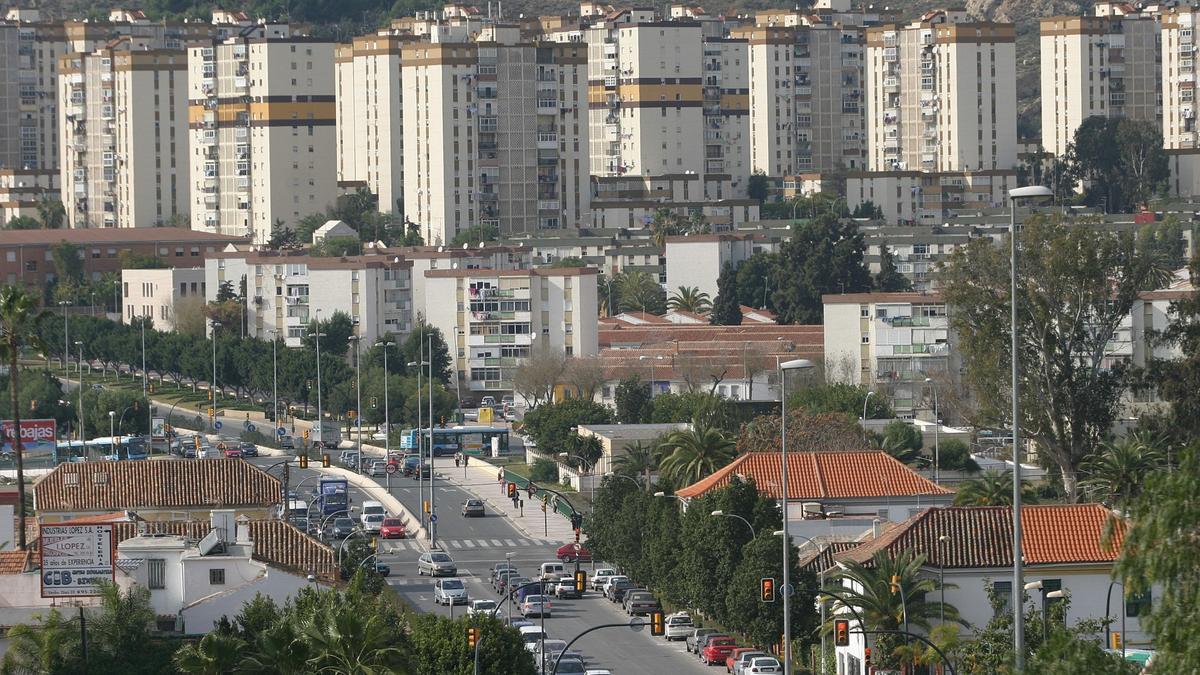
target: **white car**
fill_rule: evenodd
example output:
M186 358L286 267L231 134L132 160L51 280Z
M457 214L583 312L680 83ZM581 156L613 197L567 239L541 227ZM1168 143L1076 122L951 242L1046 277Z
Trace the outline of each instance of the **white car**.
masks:
M547 656L548 660L552 660L560 652L564 651L566 647L566 641L557 639L546 639L527 645L528 650L536 656L540 653L544 652Z
M749 665L742 670L747 675L757 675L774 674L783 673L781 662L772 657L757 657L752 660Z
M586 671L584 675L612 675L612 671L605 669L591 669Z
M363 530L369 533L378 534L380 531L385 516L382 514L364 514L361 519Z
M493 600L475 600L471 602L467 611L469 615L494 615L497 608L497 603Z
M665 620L665 637L668 641L683 640L692 633L695 627L692 618L686 612L679 612L667 616Z
M602 591L608 578L617 574L616 570L611 568L598 568L593 574L589 582L591 590L598 591Z
M545 638L547 634L543 631L541 627L537 625L525 625L518 628L525 646L533 652L537 650L533 648L539 642Z
M624 575L615 574L607 577L602 587L602 592L607 596L608 589L611 584L617 581L627 581L628 577Z
M458 604L462 604L466 605L468 602L468 597L465 585L460 579L452 578L450 579L439 579L435 583L433 596L435 603L447 605Z
M552 605L549 596L539 594L535 595L531 594L526 596L521 606L521 614L527 618L531 616L548 617L552 615Z

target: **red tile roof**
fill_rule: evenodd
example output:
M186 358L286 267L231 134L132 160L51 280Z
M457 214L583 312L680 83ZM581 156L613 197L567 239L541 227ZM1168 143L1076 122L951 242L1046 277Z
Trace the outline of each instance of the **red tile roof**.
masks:
M926 555L929 565L936 567L971 568L1005 567L1012 566L1012 507L946 507L928 509L904 522L894 525L876 539L835 557L840 560L869 561L876 551L883 550L894 555L906 549ZM1111 542L1105 543L1103 539L1106 524L1112 516L1108 509L1098 503L1022 506L1023 556L1026 565L1077 563L1108 563L1115 560L1123 538L1124 528L1118 521ZM941 536L949 537L946 542L938 541Z
M62 464L37 481L33 488L35 504L37 512L96 513L141 508L196 508L266 507L279 502L281 482L248 462L224 459L198 459L194 460L104 461Z
M0 551L0 576L14 575L23 573L28 570L32 552L32 548L25 551Z
M793 452L788 455L788 498L792 500L807 500L894 497L926 495L940 496L954 494L949 490L938 486L882 451L863 452ZM781 498L781 455L773 452L750 452L742 455L728 465L698 482L677 491L678 496L688 498L703 495L711 490L724 487L735 474L753 478L760 493L775 498Z
M6 230L0 246L22 246L41 245L52 246L64 241L79 245L102 244L117 245L121 244L162 243L208 244L221 245L245 241L247 239L184 228L83 228L85 229L25 230Z
M253 559L302 574L312 574L328 577L335 574L337 566L335 553L332 548L313 539L297 528L280 520L249 520L250 538L254 545ZM208 534L211 528L210 521L157 521L145 523L148 534L169 534L197 540ZM138 535L136 522L116 522L114 526L114 537L118 543Z

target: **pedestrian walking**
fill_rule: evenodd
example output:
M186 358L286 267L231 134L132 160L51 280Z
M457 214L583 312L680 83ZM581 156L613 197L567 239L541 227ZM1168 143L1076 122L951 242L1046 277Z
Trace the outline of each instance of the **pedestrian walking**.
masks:
M468 464L469 459L469 455L463 454L462 459L463 465L465 468Z
M460 467L461 461L461 457L460 453L455 453L454 458L456 468Z

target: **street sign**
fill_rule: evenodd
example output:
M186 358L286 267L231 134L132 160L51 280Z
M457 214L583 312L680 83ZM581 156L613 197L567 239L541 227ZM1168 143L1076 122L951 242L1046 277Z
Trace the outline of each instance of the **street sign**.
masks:
M220 421L216 421L214 424L214 428L218 430L222 429L223 423Z
M574 551L577 553L581 551L582 547L580 543L576 542L573 546Z
M430 515L430 522L432 523L436 523L437 521L437 516L435 513Z
M629 625L632 630L636 632L640 632L643 630L645 623L645 619L639 616L635 616L630 620Z
M281 436L287 435L286 434L286 428L281 426L276 429L276 435Z
M794 585L789 583L782 587L782 591L785 596L790 597L794 594L794 589L795 591Z
M398 465L390 463L386 465L385 470L387 474L395 474L398 469Z
M246 426L247 431L248 431L252 433L256 432L256 428L254 424L250 423Z
M74 597L99 595L100 590L97 584L101 581L113 582L115 574L114 545L112 527L112 523L91 525L42 525L40 531L41 597Z

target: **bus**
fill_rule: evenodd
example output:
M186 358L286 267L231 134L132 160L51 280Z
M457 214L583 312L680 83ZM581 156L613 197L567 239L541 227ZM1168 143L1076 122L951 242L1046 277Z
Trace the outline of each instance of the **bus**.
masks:
M98 437L85 442L77 440L57 442L54 460L55 464L66 462L79 462L95 460L138 460L147 459L149 455L146 438L139 436L118 436L115 442L112 437Z
M491 454L493 439L497 439L499 452L502 456L509 453L509 431L507 427L473 426L457 426L433 429L433 456L453 455L460 452L468 455L487 456ZM419 446L424 449L428 446L429 430L405 429L401 437L401 448L414 451Z

